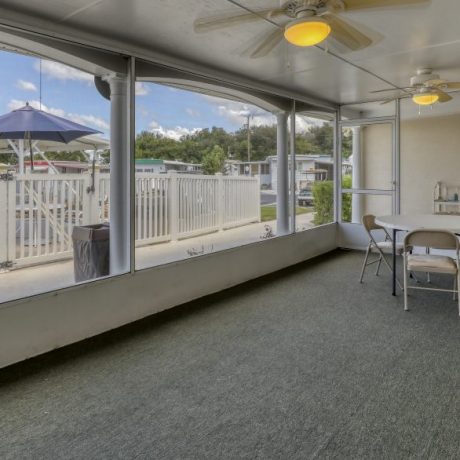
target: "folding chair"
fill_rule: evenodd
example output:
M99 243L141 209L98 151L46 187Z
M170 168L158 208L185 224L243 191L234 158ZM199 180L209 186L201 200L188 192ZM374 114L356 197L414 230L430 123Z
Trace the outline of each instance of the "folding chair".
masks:
M459 278L460 274L459 251L460 247L458 238L454 233L444 230L419 229L411 232L407 234L404 240L404 309L408 311L408 289L429 290L453 293L453 300L457 296L458 300L459 316L460 313ZM446 289L408 285L408 272L418 271L429 273L433 273L450 274L454 276L454 285L452 290ZM423 254L410 254L410 250L415 246L420 246L432 249L455 250L455 258L443 255Z
M366 215L362 217L362 223L369 237L369 242L363 264L360 277L360 283L362 283L365 270L367 266L377 263L377 267L375 275L378 276L381 264L383 262L392 274L392 268L385 256L385 254L392 254L393 248L393 242L391 237L385 228L375 223L375 215ZM376 241L374 234L375 231L383 231L385 237L384 241ZM400 256L403 252L403 245L400 243L396 243L396 253ZM376 260L369 261L370 252L380 255ZM403 289L398 279L396 280L399 287Z

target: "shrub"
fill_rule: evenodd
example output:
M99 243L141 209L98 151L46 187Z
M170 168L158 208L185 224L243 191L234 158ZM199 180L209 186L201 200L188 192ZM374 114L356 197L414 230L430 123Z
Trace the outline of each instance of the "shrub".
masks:
M334 221L334 187L332 181L322 181L318 182L315 182L312 187L313 199L313 205L315 214L313 221L315 225L320 225ZM351 204L352 198L351 194L344 194L342 197L342 220L346 222L351 222ZM343 177L342 183L342 187L349 189L352 185L352 177L348 175Z

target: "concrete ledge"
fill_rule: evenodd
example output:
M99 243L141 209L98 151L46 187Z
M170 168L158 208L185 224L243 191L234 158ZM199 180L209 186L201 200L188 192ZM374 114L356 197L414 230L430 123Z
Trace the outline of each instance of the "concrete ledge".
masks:
M0 308L0 368L5 366L90 337L197 298L222 290L323 254L336 248L337 224L330 224L299 233L271 239L162 266L108 279L102 280L4 304Z

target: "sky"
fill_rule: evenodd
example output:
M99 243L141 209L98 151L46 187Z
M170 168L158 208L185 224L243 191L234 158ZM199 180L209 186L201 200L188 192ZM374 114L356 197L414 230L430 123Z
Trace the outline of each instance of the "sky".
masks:
M108 139L110 135L110 102L104 99L95 88L93 76L71 67L55 62L38 58L0 50L0 116L22 106L28 101L34 108L39 108L41 93L42 109L100 131L103 137ZM273 125L277 121L272 114L252 105L227 100L189 91L185 91L158 84L138 82L136 86L136 132L147 130L178 140L182 136L205 128L220 127L232 133L245 125L250 112L252 125ZM304 132L310 127L324 122L301 116L296 116L296 132ZM40 89L40 74L42 84ZM416 106L410 104L411 109Z
M0 51L0 115L22 106L28 101L33 107L40 108L40 74L41 72L41 109L101 131L104 137L109 137L110 103L97 92L93 82L93 76L75 69L53 61L42 60L40 72L40 60L35 57ZM246 121L247 114L251 113L251 124L257 125L274 124L276 120L273 115L257 107L188 91L184 91L158 84L138 82L136 86L136 132L147 130L175 139L204 128L221 127L230 132L241 128Z

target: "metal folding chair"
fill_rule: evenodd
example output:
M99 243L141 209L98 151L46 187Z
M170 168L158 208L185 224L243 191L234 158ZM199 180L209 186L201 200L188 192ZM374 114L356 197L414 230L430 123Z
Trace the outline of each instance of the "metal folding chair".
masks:
M454 233L444 230L419 229L411 232L407 234L404 240L403 250L404 258L404 309L409 311L408 304L408 290L411 289L451 292L453 293L453 299L458 298L458 307L460 316L459 279L460 275L459 266L460 268L459 255L460 245L457 237ZM433 273L450 274L454 276L453 290L430 287L414 286L408 285L408 273L415 271ZM419 246L432 249L455 250L455 258L444 255L434 255L430 253L424 254L410 254L411 251L414 246Z
M375 223L375 216L370 214L362 217L362 223L369 237L369 242L362 267L360 278L360 283L362 283L365 270L367 266L377 263L377 267L375 275L378 276L382 261L392 274L393 271L391 266L387 260L384 254L392 254L393 246L392 238L385 228ZM383 232L385 237L384 241L377 241L374 234L376 231ZM397 254L400 255L403 253L403 245L397 242L396 247ZM374 260L369 261L370 253L374 253L378 254L378 258ZM399 287L403 289L398 279L396 280Z

